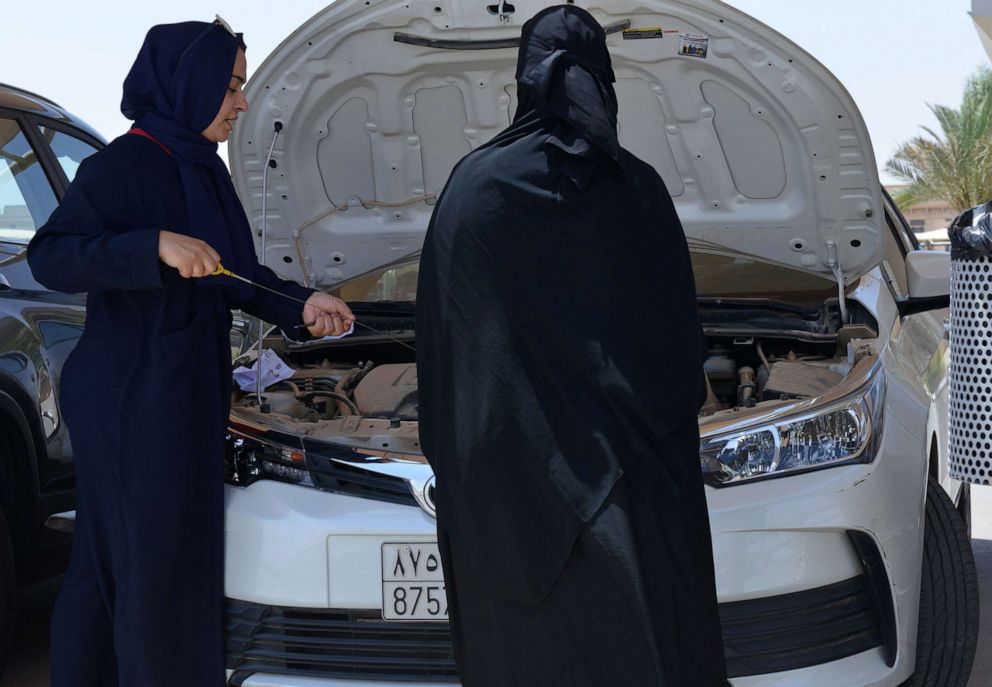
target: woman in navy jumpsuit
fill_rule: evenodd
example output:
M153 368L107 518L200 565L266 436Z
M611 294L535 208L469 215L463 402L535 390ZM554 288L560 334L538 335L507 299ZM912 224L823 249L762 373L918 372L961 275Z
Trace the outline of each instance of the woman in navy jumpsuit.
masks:
M77 480L77 521L71 565L58 598L52 622L52 684L56 687L183 685L218 687L224 683L223 638L223 450L231 390L230 310L237 307L279 326L288 335L300 338L299 324L314 321L308 332L318 336L344 332L353 316L342 301L283 280L257 263L249 226L216 149L247 104L240 88L245 78L244 42L219 23L189 22L152 28L124 85L123 111L137 126L83 162L60 207L31 242L27 256L37 280L54 291L88 292L86 330L62 373L61 402L73 443ZM208 277L220 259L227 268L309 304L304 306L224 277Z

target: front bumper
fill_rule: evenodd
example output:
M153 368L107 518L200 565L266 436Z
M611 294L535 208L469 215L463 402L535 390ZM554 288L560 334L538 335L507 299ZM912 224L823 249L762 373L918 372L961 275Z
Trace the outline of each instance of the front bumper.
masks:
M890 426L876 462L708 491L717 578L729 668L734 687L895 687L908 678L914 664L922 543L923 470L899 458L910 453L911 436ZM227 494L227 594L231 611L228 646L228 666L251 675L239 684L293 687L450 684L452 663L444 640L427 642L379 619L381 604L380 544L385 541L429 541L435 538L435 523L421 509L263 481L246 489L230 487ZM851 536L870 542L877 560L867 567ZM310 615L311 625L300 630L281 621L286 614ZM352 629L372 630L367 642L340 639L350 622ZM399 670L383 669L409 646L420 646L422 656L400 656ZM889 601L888 617L878 602ZM353 615L341 626L342 613Z
M226 645L228 665L246 675L278 670L288 675L397 680L429 679L445 683L458 682L448 628L445 623L415 622L394 623L381 620L378 612L278 607L228 599ZM868 651L886 644L885 638L894 628L881 622L873 606L873 590L863 575L817 589L780 596L720 605L728 668L732 677L767 674L804 666L820 665Z

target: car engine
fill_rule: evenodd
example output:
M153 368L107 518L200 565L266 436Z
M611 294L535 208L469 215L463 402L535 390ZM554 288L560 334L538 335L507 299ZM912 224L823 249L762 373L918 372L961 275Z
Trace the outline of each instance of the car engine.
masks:
M300 432L303 424L337 423L348 418L385 421L393 424L417 422L417 366L412 362L338 364L328 360L302 364L289 379L271 386L264 392L261 413L254 393L237 392L233 408L239 413L264 415L267 423L285 424ZM837 342L813 343L784 339L711 338L704 368L708 389L707 399L699 414L703 417L734 408L750 408L761 404L816 397L842 381L854 362L852 354L837 356Z

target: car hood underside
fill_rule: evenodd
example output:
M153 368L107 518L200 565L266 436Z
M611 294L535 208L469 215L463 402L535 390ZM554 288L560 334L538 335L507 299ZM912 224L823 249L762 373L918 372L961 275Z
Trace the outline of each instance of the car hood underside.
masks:
M264 192L266 235L264 261L283 275L315 287L328 287L419 250L434 204L455 163L508 125L516 108L515 59L521 24L552 1L519 0L501 12L488 0L376 1L340 0L314 16L288 38L259 66L247 88L252 107L238 119L228 152L239 195L256 230L262 229ZM621 144L658 169L674 199L688 237L850 283L877 264L882 255L883 203L870 140L857 106L834 76L803 50L758 21L717 0L619 0L607 4L579 1L606 27L617 80Z

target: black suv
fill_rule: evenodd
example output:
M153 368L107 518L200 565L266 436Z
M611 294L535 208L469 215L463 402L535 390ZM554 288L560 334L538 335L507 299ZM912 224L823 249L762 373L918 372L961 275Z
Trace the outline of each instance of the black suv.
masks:
M48 292L33 279L25 258L26 244L61 200L81 161L106 143L92 128L47 99L0 83L0 675L4 667L11 627L12 597L16 587L63 572L67 564L70 536L44 526L51 516L74 509L74 481L72 451L59 406L58 393L62 365L83 331L85 297Z

